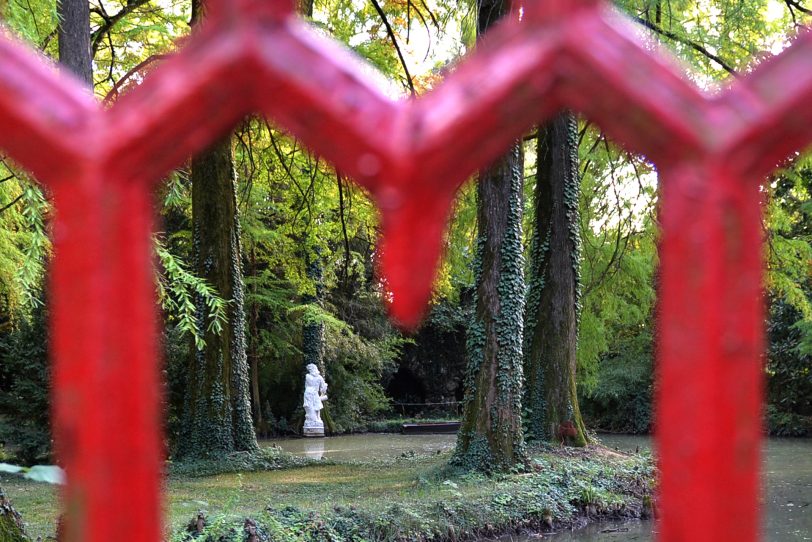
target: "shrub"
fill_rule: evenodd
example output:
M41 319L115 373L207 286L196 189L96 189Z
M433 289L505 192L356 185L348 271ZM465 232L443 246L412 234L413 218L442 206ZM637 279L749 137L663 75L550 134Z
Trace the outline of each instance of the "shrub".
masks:
M47 312L41 304L33 309L30 315L19 315L11 332L0 340L0 370L3 384L0 393L0 440L13 445L13 450L19 462L29 464L49 461L51 452L50 413L50 369L47 354Z

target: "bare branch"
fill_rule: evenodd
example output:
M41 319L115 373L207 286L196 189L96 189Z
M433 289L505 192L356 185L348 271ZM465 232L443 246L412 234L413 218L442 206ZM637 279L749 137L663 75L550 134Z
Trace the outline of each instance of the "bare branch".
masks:
M108 103L118 98L121 89L128 80L154 62L165 58L169 55L161 54L155 54L157 55L152 55L137 65L130 70L115 83L105 98L103 102Z
M109 16L104 9L103 5L100 1L100 8L95 8L90 11L97 14L102 18L103 22L91 35L91 49L92 55L94 58L98 50L105 35L109 33L115 25L132 12L139 7L147 3L150 0L128 0L119 12Z
M394 32L385 13L382 8L378 0L370 0L381 19L386 29L388 35L393 44L405 74L406 80L412 96L416 96L416 93L412 78Z
M0 209L0 214L1 214L7 210L12 207L18 202L21 200L24 194L22 193L15 198L15 199L5 206L1 208Z

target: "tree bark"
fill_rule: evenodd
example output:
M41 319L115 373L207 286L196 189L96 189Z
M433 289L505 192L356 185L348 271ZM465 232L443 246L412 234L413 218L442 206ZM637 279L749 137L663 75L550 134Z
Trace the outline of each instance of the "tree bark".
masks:
M25 531L24 524L20 515L14 508L11 503L6 497L1 487L0 489L0 542L29 542L32 540L27 535Z
M93 84L92 63L90 39L90 17L88 0L59 0L57 4L58 18L60 22L58 28L58 49L60 63L77 77L83 81L92 89Z
M534 192L535 213L528 296L525 317L524 371L525 375L525 394L523 399L525 428L529 438L560 442L581 447L588 442L579 408L576 391L577 339L579 314L580 244L578 200L579 185L577 149L577 122L571 113L562 113L539 130L536 185Z
M523 161L520 143L480 173L477 196L478 240L477 261L475 265L476 307L475 319L469 328L466 347L468 358L464 384L465 391L463 418L452 463L474 470L486 471L506 470L526 461L521 419L522 349L524 290L522 245L521 240ZM478 36L484 34L491 25L509 10L505 0L480 0L478 7Z
M481 174L478 189L478 251L476 268L476 318L468 330L467 347L468 361L464 384L465 392L463 418L453 462L467 468L480 471L507 470L526 460L522 431L521 415L522 373L522 348L524 293L523 264L521 234L523 160L518 143L510 152Z
M205 330L205 346L201 351L195 348L190 360L187 388L176 457L183 458L215 456L236 451L254 451L258 449L252 418L247 354L239 220L237 210L232 140L230 134L194 158L191 165L193 248L195 252L195 268L197 275L212 285L223 298L229 300L223 329L218 333L203 322L206 309L202 299L197 298L197 311L201 330ZM193 0L192 11L195 25L205 14L205 3L201 0Z
M246 348L244 302L239 223L237 213L232 143L229 135L193 159L191 168L193 237L196 273L214 287L224 299L228 299L227 318L220 333L210 329L201 321L201 328L205 330L205 348L194 351L188 373L189 377L181 431L176 456L181 457L199 457L239 451L252 451L258 449L251 414L248 367ZM206 311L199 298L197 312L201 320Z
M326 370L323 364L324 342L324 324L319 321L304 321L303 328L302 347L304 366L311 364L317 365L322 373ZM306 295L302 300L306 303L321 305L323 294L323 267L320 252L317 248L306 254L306 277L313 282L315 287L315 295Z
M262 412L259 379L259 354L257 342L259 337L259 331L258 327L259 317L259 306L257 302L253 302L251 306L249 322L250 333L253 340L249 341L249 347L248 358L250 362L251 380L251 393L252 407L255 425L261 434L267 433L268 429L265 425ZM249 260L250 264L249 272L249 276L255 277L258 273L256 255L256 250L252 247ZM256 297L257 290L257 286L254 282L253 293Z

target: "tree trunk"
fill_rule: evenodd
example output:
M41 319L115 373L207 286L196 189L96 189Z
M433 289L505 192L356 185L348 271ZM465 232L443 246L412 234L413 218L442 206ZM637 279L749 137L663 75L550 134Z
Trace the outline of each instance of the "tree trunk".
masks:
M525 375L524 420L528 437L580 446L587 444L586 432L579 409L576 390L577 340L579 313L580 243L578 201L579 185L577 147L577 122L571 113L562 113L539 130L537 173L534 195L535 212L529 288L525 320L524 371Z
M306 320L303 325L302 347L304 366L315 364L323 374L325 368L323 364L324 342L324 324L320 321ZM323 268L319 249L316 249L306 255L306 275L315 285L315 295L307 295L303 297L303 302L320 305L323 294Z
M31 539L26 534L21 516L14 508L11 503L6 497L1 487L0 489L0 542L30 542Z
M248 357L250 361L251 381L251 390L252 408L255 426L257 427L260 434L267 434L269 428L265 427L262 411L259 381L259 353L257 343L259 339L259 331L258 327L259 317L259 305L255 300L251 305L249 322L250 334L252 339L249 343L249 348ZM256 277L258 273L256 255L256 251L253 246L250 252L250 260L249 276ZM257 288L255 282L253 288L253 293L256 300Z
M176 452L178 458L215 456L236 451L256 451L258 446L252 420L247 354L239 220L238 219L232 141L229 135L191 160L193 248L195 252L195 272L212 285L223 298L229 300L223 329L218 333L203 322L206 309L201 298L196 299L200 329L205 330L203 350L194 349L190 361L186 394ZM201 0L192 0L192 24L197 24L205 15L205 3Z
M196 273L214 287L223 298L228 299L227 318L221 333L211 330L201 321L201 329L205 329L205 348L194 352L191 363L182 424L177 451L177 457L199 457L239 451L252 451L258 448L251 417L248 369L246 351L244 301L240 249L240 235L236 204L233 152L230 135L192 160L192 196L193 234ZM201 319L206 311L199 299L198 314Z
M468 359L464 385L465 389L463 418L452 462L469 469L485 471L507 470L526 460L521 423L522 351L524 288L521 234L522 208L523 158L518 142L510 151L481 173L477 191L478 247L476 267L476 316L468 331L467 346ZM482 34L509 9L504 0L480 0L478 7L478 36Z
M489 169L481 173L478 188L478 251L476 267L476 316L469 329L467 343L468 364L465 377L465 393L463 419L458 438L454 462L471 469L485 471L509 469L525 459L521 422L522 348L524 289L521 232L523 161L518 144Z
M90 23L89 4L88 0L59 0L57 4L57 12L60 23L58 27L58 49L60 63L85 83L92 89L93 82L91 48L90 41Z
M476 313L474 321L469 329L467 342L468 364L465 377L465 394L463 418L453 463L469 469L485 471L506 470L525 461L525 455L521 423L522 345L524 289L521 235L523 157L517 144L513 149L480 175L478 190L478 251L476 267Z

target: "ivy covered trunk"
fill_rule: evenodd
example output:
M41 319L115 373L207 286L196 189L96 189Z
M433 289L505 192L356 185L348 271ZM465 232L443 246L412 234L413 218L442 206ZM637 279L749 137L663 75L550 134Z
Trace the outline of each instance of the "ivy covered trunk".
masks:
M251 393L251 401L253 416L253 421L260 435L266 436L270 430L263 417L259 379L259 369L260 355L257 342L259 337L259 304L255 302L250 304L249 321L249 336L252 340L248 342L247 356L249 360ZM248 258L249 270L248 268L249 277L256 277L258 273L256 247L251 247ZM254 280L252 287L251 295L256 299L258 294L258 286Z
M464 380L463 418L452 462L469 469L484 471L507 470L526 460L521 422L522 352L524 289L521 231L522 212L523 156L518 142L513 148L480 173L477 194L478 245L475 269L476 307L474 320L469 327L466 347L468 360ZM510 9L506 0L478 0L478 37Z
M475 267L476 305L475 318L468 330L467 347L468 359L464 383L465 391L463 417L453 462L464 467L480 471L506 470L525 460L521 418L522 362L522 345L524 289L521 235L523 160L520 147L516 146L487 170L481 172L478 188L478 252Z
M240 232L236 206L235 179L231 138L227 137L193 159L191 168L193 237L196 273L214 287L223 298L229 300L221 333L200 321L201 330L205 330L203 349L195 348L190 363L185 401L176 455L182 458L218 455L235 451L252 451L258 448L252 423L246 346L243 284L241 264ZM199 298L197 312L200 319L207 313Z
M306 312L302 330L302 342L303 364L301 376L301 384L303 385L307 365L312 364L316 365L322 374L326 374L326 368L324 364L325 336L325 327L316 310ZM303 302L315 305L321 308L324 291L324 281L323 276L324 272L321 251L316 247L306 254L305 258L307 278L313 283L315 295L303 295ZM326 401L320 414L327 432L331 433L335 431L335 426L330 415L329 401ZM304 409L300 408L301 419L303 424ZM299 415L295 419L298 425Z
M525 375L524 418L527 437L581 446L587 442L576 393L577 336L579 315L579 282L580 248L578 202L579 184L577 150L577 121L571 113L562 113L539 130L533 228L528 298L525 318L524 371Z
M14 508L11 503L6 497L1 487L0 489L0 542L29 542L32 540L27 535L25 531L24 524L20 515Z
M324 372L325 368L323 364L324 342L324 324L316 316L315 312L307 314L303 324L302 335L302 347L304 366L311 364L318 366L320 371ZM322 300L324 287L323 282L323 266L319 249L315 249L306 255L306 276L313 283L315 295L303 295L303 302L309 304L320 305Z

